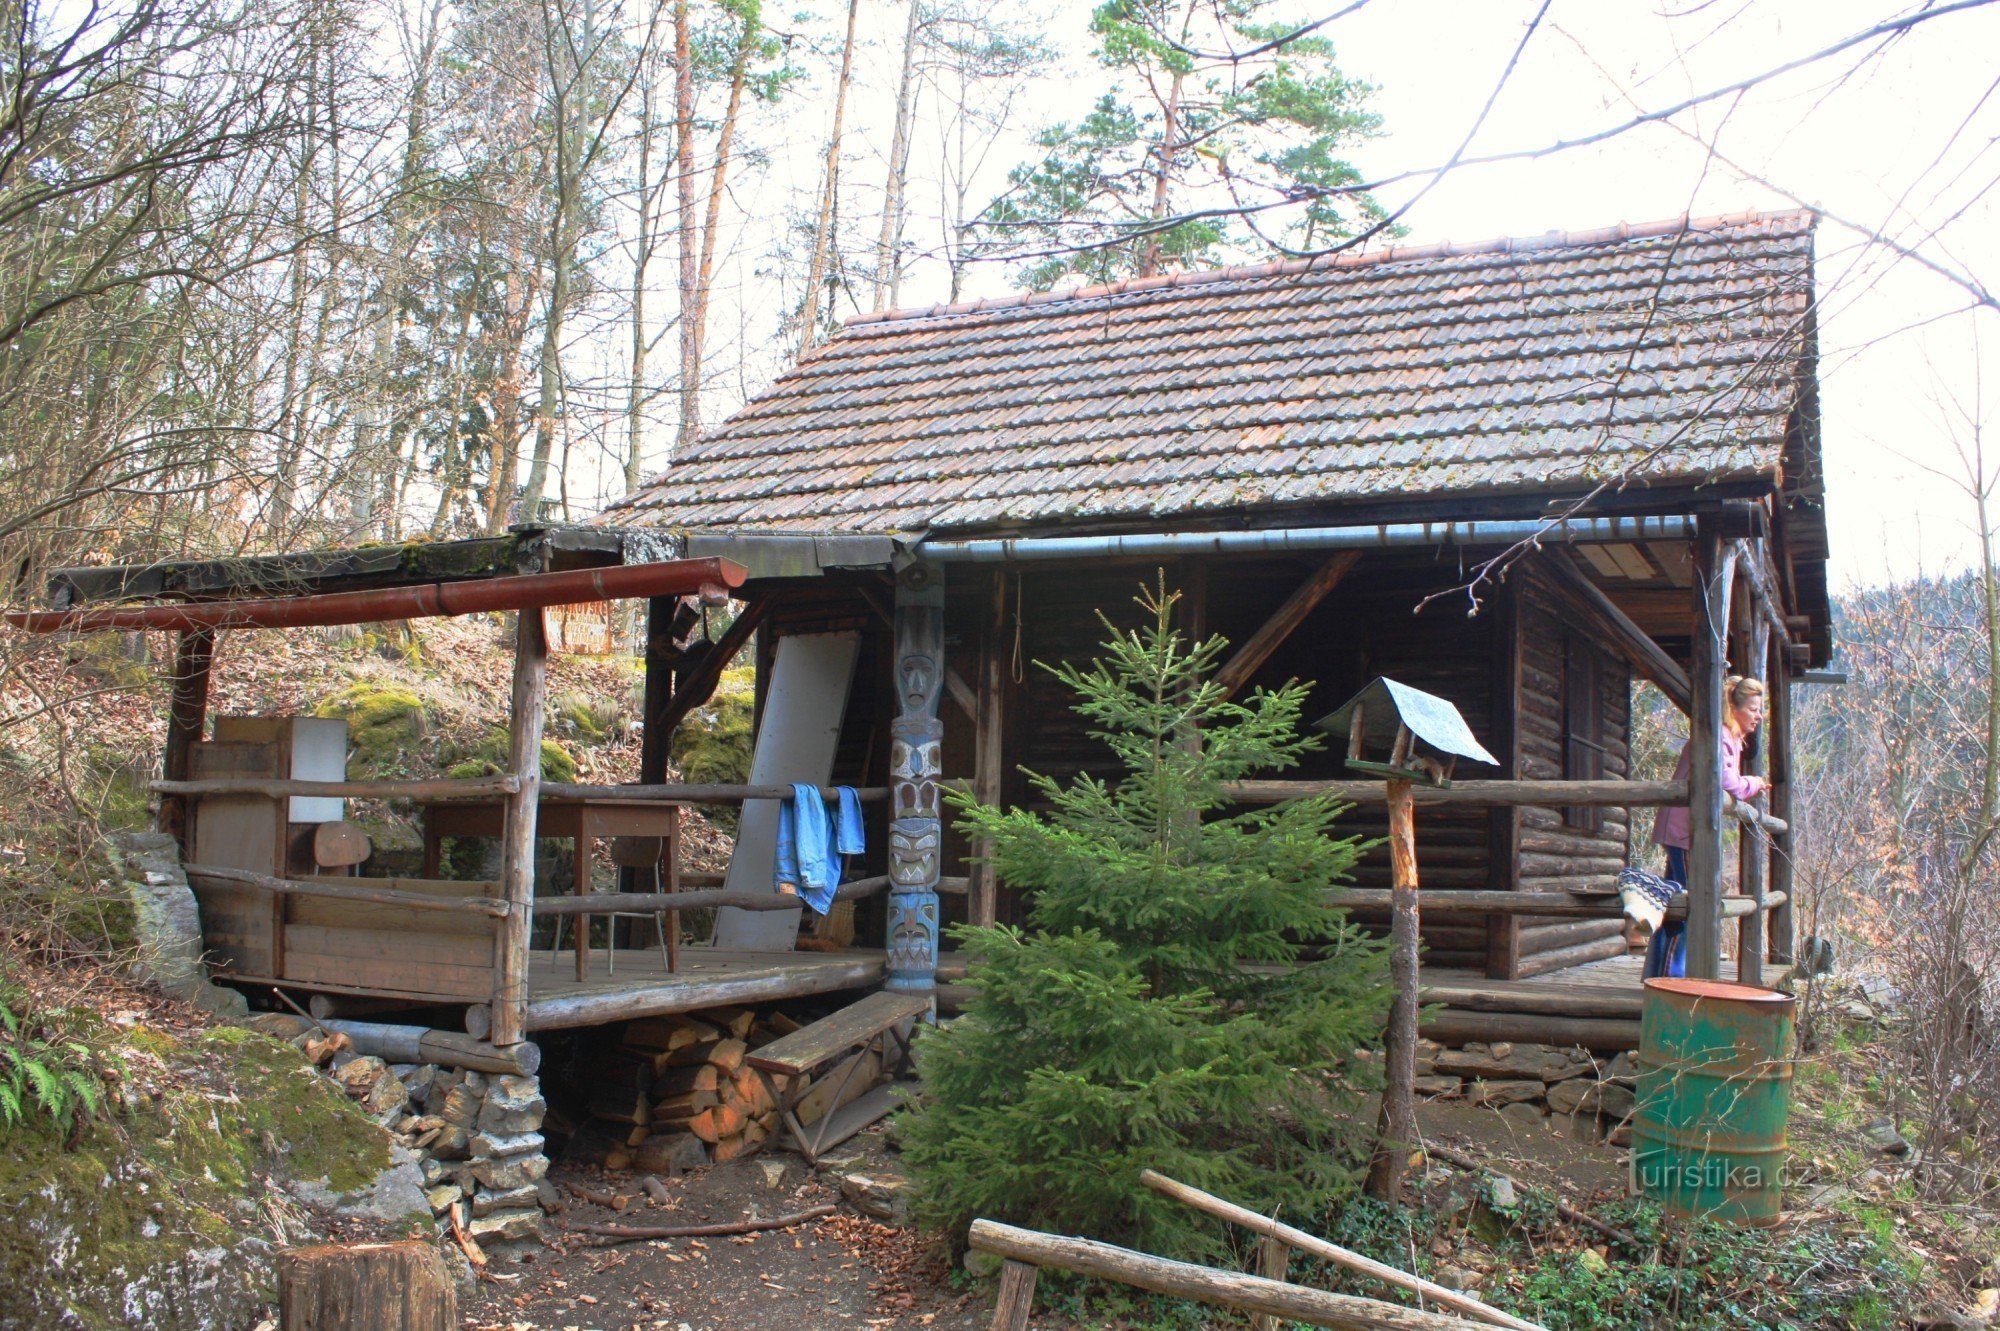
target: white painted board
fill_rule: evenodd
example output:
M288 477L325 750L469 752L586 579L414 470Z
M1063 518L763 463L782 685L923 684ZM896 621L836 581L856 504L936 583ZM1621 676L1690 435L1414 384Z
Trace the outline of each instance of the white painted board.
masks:
M349 723L344 719L299 716L290 719L291 745L290 778L296 780L345 781ZM344 818L344 800L337 797L293 796L290 800L289 821L293 823L314 823L340 821Z
M748 779L752 785L825 784L829 781L860 647L858 633L787 635L779 639ZM756 800L745 803L724 886L731 891L772 892L778 801ZM749 911L725 907L718 912L713 943L721 949L792 951L797 935L800 911Z

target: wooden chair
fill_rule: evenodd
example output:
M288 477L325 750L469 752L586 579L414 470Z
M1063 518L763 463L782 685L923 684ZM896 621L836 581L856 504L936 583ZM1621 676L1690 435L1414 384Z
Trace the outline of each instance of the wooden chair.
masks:
M660 862L664 853L664 838L624 836L612 838L609 843L610 857L617 867L651 872L650 892L657 894L668 891ZM608 973L615 974L616 924L617 919L652 919L658 931L663 960L669 974L678 971L679 912L675 910L661 911L622 911L608 909L598 913L612 919L610 943L606 950ZM552 965L560 951L565 917L558 916L551 951ZM579 916L580 928L588 928L588 916ZM614 901L618 893L600 894Z
M358 866L367 860L372 852L372 845L367 835L353 823L344 821L322 822L315 827L312 838L312 853L315 865L322 872L332 870L351 875L358 872Z

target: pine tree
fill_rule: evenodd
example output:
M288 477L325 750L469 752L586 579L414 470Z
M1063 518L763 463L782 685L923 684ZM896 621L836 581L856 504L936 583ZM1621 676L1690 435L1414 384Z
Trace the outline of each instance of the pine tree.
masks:
M1175 601L1162 584L1137 598L1149 621L1137 631L1112 631L1101 658L1086 667L1045 666L1080 696L1076 706L1124 769L1114 782L1083 774L1068 785L1030 774L1050 811L1000 810L954 796L964 833L987 842L1000 877L1035 896L1027 932L1005 927L956 929L978 993L960 1020L919 1040L925 1096L905 1122L905 1155L916 1169L920 1209L928 1221L956 1235L976 1216L1139 1243L1153 1251L1200 1253L1214 1243L1214 1227L1138 1185L1149 1166L1261 1209L1313 1215L1351 1186L1363 1141L1341 1115L1351 1093L1330 1072L1379 1033L1386 1001L1385 952L1325 901L1357 857L1355 841L1330 835L1340 807L1322 796L1230 813L1223 783L1290 767L1319 740L1298 731L1308 688L1297 682L1232 703L1211 678L1225 644L1219 637L1191 646L1172 626Z
M1008 189L982 217L982 238L998 252L1023 255L1022 285L1042 291L1069 277L1098 282L1202 267L1253 254L1324 248L1383 216L1345 154L1380 130L1380 119L1366 105L1372 86L1341 74L1318 23L1289 21L1275 0L1103 0L1091 14L1097 61L1114 83L1079 122L1052 124L1036 141L1042 155L1011 172Z

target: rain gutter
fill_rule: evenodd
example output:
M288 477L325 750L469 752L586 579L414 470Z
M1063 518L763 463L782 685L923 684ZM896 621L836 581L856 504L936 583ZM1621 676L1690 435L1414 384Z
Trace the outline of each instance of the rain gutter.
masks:
M243 628L287 628L355 624L656 596L699 595L718 605L746 579L746 569L733 561L712 558L674 561L280 598L213 601L73 611L7 612L5 622L32 632L157 629L186 631Z
M1602 517L1565 520L1482 520L1442 523L1404 523L1221 532L1144 533L1101 536L922 540L914 549L915 558L944 562L989 563L1068 559L1271 553L1316 550L1505 546L1520 543L1594 543L1692 539L1696 534L1696 518L1678 515Z

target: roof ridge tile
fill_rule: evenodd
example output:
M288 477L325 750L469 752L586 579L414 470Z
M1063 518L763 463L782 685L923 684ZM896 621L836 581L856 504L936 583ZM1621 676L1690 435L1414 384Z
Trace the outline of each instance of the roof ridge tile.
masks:
M1817 221L1816 210L1800 209L1766 212L1753 209L1698 218L1687 215L1637 224L1621 221L1615 225L1578 231L1552 230L1538 236L1505 236L1463 245L1447 240L1412 246L1389 246L1381 250L1352 253L1344 251L1260 263L1122 279L1116 282L926 306L900 307L858 314L844 321L843 329L931 318L959 316L1234 281L1242 281L1446 257L1586 247L1676 234L1720 230L1763 222Z

